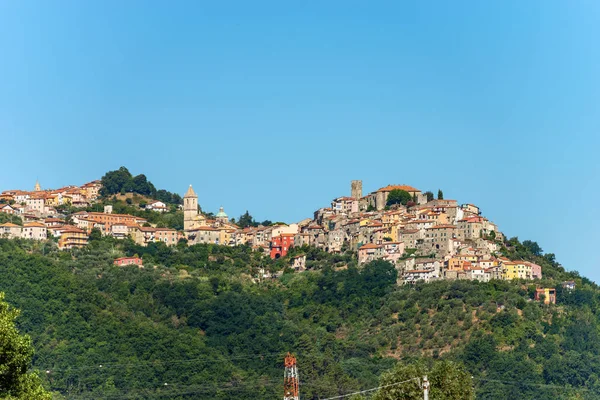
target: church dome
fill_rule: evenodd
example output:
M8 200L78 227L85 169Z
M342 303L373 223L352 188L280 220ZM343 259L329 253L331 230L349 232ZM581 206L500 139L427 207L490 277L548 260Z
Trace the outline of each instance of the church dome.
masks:
M220 209L216 216L218 218L226 218L229 216L224 212L224 208L222 207L220 207Z

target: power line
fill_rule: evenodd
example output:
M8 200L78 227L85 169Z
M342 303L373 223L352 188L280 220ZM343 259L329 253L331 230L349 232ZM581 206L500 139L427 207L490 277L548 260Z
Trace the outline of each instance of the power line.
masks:
M513 380L511 381L481 378L472 378L475 380L481 381L494 382L513 385L514 384L524 386L540 387L544 387L556 389L569 390L579 390L590 391L591 389L584 387L574 387L564 386L552 384L536 383L532 382L516 381Z
M328 400L339 399L357 394L361 394L370 392L384 388L395 386L416 380L420 382L420 378L416 377L418 378L414 378L403 381L377 387L360 391L355 392L328 398L322 400Z
M72 368L57 368L38 366L35 370L48 373L61 372L72 372L100 368L99 369L137 367L147 365L154 365L159 366L181 364L193 362L198 362L215 363L254 358L261 358L282 357L284 352L276 353L257 354L247 355L239 355L232 357L223 358L209 357L199 357L191 359L159 360L145 361L141 361L133 363L102 363Z

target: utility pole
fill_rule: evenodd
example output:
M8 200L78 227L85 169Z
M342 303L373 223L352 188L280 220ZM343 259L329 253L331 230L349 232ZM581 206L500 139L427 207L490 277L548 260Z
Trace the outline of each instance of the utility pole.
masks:
M427 376L424 376L423 379L423 390L424 400L429 400L429 382Z

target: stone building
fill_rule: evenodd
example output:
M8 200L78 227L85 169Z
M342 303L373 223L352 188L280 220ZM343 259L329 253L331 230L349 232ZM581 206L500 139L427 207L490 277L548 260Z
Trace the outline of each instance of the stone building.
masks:
M198 197L194 191L191 184L183 198L184 204L184 230L186 234L190 231L192 231L200 227L207 226L205 217L199 213L198 206Z
M358 201L362 196L362 180L352 180L351 183L351 197Z

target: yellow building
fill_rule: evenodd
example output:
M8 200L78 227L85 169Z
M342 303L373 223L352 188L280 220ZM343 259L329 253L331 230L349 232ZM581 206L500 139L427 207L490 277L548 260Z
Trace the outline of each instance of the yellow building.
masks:
M224 245L230 245L232 241L232 234L235 233L235 230L228 227L221 227L217 228L219 232L219 244Z
M556 292L555 288L537 288L535 294L535 300L540 301L543 299L545 305L546 304L556 304Z
M74 227L62 231L58 244L59 249L70 249L76 247L82 247L88 244L88 236L85 231Z
M502 273L503 279L507 280L518 279L532 279L531 265L529 265L519 261L514 261L510 262L502 262Z

